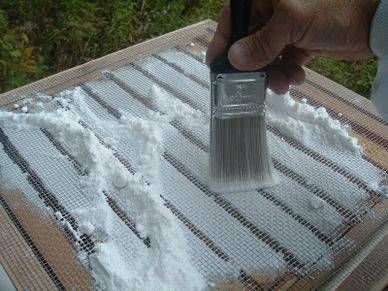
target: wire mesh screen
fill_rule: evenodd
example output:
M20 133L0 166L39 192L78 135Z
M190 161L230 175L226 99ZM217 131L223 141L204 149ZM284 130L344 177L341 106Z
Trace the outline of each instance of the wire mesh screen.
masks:
M386 204L381 193L369 183L387 174L388 160L388 123L381 119L367 100L308 70L305 85L291 88L291 96L298 101L305 100L314 107L325 107L328 113L348 126L351 133L359 139L364 148L363 156L357 160L317 142L307 146L271 124L267 124L267 136L275 169L282 182L278 187L242 193L216 193L208 188L206 175L209 146L209 132L178 119L169 121L169 126L163 130L164 141L160 169L163 179L161 198L184 230L195 266L206 279L215 283L218 289L266 290L271 289L311 289L327 285L354 289L366 269L372 268L365 285L370 286L382 278L387 264L374 264L367 260L352 261L354 257L364 249L371 237L380 240L384 239L387 217ZM73 233L78 227L77 217L71 211L77 207L91 207L87 196L83 195L79 178L88 174L88 169L75 158L70 146L57 140L49 128L15 129L4 127L0 128L0 163L2 187L0 201L1 237L0 259L15 285L20 288L53 289L93 289L93 282L87 262L95 247L94 238L85 234L79 237ZM34 99L39 92L56 96L64 90L78 87L84 95L88 109L101 120L108 122L118 121L123 114L147 120L152 113L168 114L168 106L150 101L149 93L155 86L165 92L173 102L180 102L206 115L209 111L210 95L209 73L204 61L204 53L214 31L215 22L206 21L119 52L2 95L0 101L4 109L13 110L13 104L28 97ZM149 247L151 242L138 233L130 212L117 193L104 192L107 202L116 215L112 225L113 236L131 252L131 246L139 244ZM133 175L139 166L133 163L139 150L133 140L123 137L112 148L106 142L106 135L86 113L80 123L84 128L92 131L103 145L110 149L117 160ZM312 197L320 198L326 205L323 210L313 211L309 204ZM378 247L370 251L374 256L387 258L386 249L377 242ZM347 273L338 279L346 265ZM60 224L63 217L69 224Z

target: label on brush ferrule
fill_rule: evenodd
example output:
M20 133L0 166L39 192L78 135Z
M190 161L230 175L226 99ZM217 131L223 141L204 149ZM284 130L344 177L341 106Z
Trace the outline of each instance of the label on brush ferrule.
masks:
M266 82L266 74L263 72L243 72L239 73L211 74L212 84L212 91L211 112L213 117L224 119L247 117L263 116L265 112Z

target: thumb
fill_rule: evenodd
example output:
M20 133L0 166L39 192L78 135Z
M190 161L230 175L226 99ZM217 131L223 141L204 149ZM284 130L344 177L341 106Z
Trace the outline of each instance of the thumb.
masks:
M228 55L230 63L236 68L240 70L252 70L259 69L269 64L277 58L288 44L290 44L291 35L290 26L285 23L279 15L274 14L267 24L258 31L238 41L231 46Z

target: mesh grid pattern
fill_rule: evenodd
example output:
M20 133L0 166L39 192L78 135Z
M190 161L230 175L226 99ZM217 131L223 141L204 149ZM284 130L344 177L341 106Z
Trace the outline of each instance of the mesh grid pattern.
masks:
M47 263L43 261L39 262L39 258L41 258L41 254L37 252L36 246L31 244L31 239L25 236L26 240L14 237L23 236L24 232L18 223L16 227L11 224L7 224L1 223L1 231L2 235L1 238L3 253L6 254L6 263L10 265L17 265L21 266L20 271L24 268L28 268L28 267L37 254L38 261L34 261L33 265L37 272L36 273L32 272L25 276L22 272L14 274L19 280L24 280L27 282L21 282L20 285L41 286L44 288L50 289L63 286L58 280L55 275L52 281L50 278L50 274L52 277L52 270L47 268ZM0 213L1 220L11 219L15 220L12 212L2 197L0 200L2 206ZM27 246L21 246L17 244L27 244ZM25 252L21 252L22 249ZM46 270L40 270L43 268Z
M8 270L12 270L12 278L16 287L20 289L26 289L26 286L31 289L46 289L51 290L56 289L60 290L73 289L80 285L84 289L89 287L91 282L89 275L83 267L71 257L75 255L75 250L66 238L64 233L60 231L57 225L48 219L41 211L37 212L34 208L29 207L24 198L15 192L3 192L0 201L2 207L0 216L1 220L1 224L4 231L1 236L3 263ZM13 272L15 266L19 267ZM2 196L7 193L7 197Z
M383 203L379 194L369 186L370 181L378 179L381 171L386 171L387 158L377 159L369 149L377 147L376 154L386 155L387 143L387 125L373 111L356 103L354 97L347 99L344 90L331 91L310 78L304 88L294 88L291 93L297 99L306 98L313 107L325 106L330 114L350 126L356 135L371 142L363 159L352 159L335 149L315 143L307 147L268 125L267 136L275 167L282 181L281 185L275 188L243 193L222 194L210 191L207 186L208 130L201 127L193 127L185 121L171 119L163 129L164 151L160 165L163 181L161 196L166 206L174 215L185 232L194 264L205 277L216 282L222 288L245 288L249 290L275 289L284 286L292 289L317 287L324 282L346 257L355 253L362 243L350 234L351 229L364 224L372 208ZM202 54L213 31L212 26L205 25L190 34L196 37L173 41L170 46L146 50L137 58L120 59L120 64L108 71L101 70L99 80L92 72L89 79L83 76L78 83L85 98L87 109L77 105L83 118L80 124L93 132L98 138L132 174L141 171L141 166L134 162L141 149L138 144L123 135L112 148L103 141L111 136L92 121L94 116L103 121L115 122L125 115L151 120L156 114L169 115L165 108L155 103L150 94L152 86L159 86L171 100L184 103L206 115L209 111L209 93L208 71L202 60ZM0 158L2 180L22 192L36 208L61 212L69 222L73 231L77 229L78 217L67 211L81 206L93 207L88 198L90 194L80 188L80 180L88 173L88 169L74 158L70 145L55 140L49 129L21 130L2 128ZM152 241L140 236L131 217L131 210L118 192L103 192L114 215L112 226L112 238L127 250L124 256L128 263L134 259L131 246L140 244L145 248L152 246ZM41 264L36 267L36 278L29 277L21 286L26 286L29 280L41 288L68 287L66 279L57 280L48 267ZM81 245L81 252L93 253L94 244L89 237L76 238L68 228L61 226L72 246ZM16 235L24 235L17 225L20 215L12 219L12 210L2 204L0 216L12 221L3 227L11 227ZM312 196L321 198L327 204L321 212L312 211L309 202ZM22 248L39 263L39 255L29 243ZM388 213L377 209L375 225L386 219ZM368 118L362 124L351 117L355 116ZM10 246L5 250L12 251L18 249ZM325 98L315 97L324 92ZM88 282L80 285L88 289ZM18 263L5 261L13 266ZM10 154L13 148L18 154Z

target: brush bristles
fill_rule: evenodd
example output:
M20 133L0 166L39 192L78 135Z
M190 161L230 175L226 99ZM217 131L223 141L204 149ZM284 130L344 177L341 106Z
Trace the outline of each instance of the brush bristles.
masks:
M223 192L246 191L275 185L277 180L275 176L271 159L268 150L266 135L265 118L263 115L258 117L251 117L228 119L223 119L213 118L211 121L210 170L210 186L213 191Z

